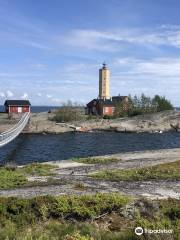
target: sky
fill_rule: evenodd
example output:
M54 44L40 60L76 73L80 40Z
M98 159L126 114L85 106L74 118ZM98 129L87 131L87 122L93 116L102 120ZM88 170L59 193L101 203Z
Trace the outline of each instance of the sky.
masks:
M29 99L32 105L60 105L69 100L83 104L98 96L98 73L104 61L108 64L111 73L110 86L111 95L139 95L143 93L149 96L159 94L167 97L176 106L180 106L179 94L180 90L180 19L179 15L180 1L176 0L33 0L29 1L19 0L0 0L0 104L3 104L5 99Z

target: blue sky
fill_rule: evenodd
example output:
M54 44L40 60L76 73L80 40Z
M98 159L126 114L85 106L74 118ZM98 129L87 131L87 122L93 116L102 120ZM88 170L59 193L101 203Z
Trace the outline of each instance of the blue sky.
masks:
M68 100L85 103L98 95L98 70L101 66L102 62L106 61L111 71L111 95L123 95L144 93L150 96L157 94L164 95L171 100L174 105L180 106L179 94L180 88L180 20L179 15L180 1L176 0L33 0L29 1L19 0L0 0L0 105L4 102L5 98L14 99L30 99L33 105L59 105Z

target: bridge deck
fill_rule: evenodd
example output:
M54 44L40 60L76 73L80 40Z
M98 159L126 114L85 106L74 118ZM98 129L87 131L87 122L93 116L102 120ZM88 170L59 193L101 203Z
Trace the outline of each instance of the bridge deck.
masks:
M0 147L1 147L7 144L16 138L23 130L27 124L29 120L30 116L30 112L24 114L23 115L18 123L10 129L9 130L4 132L0 134Z

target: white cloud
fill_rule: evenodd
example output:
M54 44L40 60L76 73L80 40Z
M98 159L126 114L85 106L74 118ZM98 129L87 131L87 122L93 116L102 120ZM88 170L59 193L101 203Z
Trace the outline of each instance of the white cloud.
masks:
M130 92L132 95L136 94L140 94L143 92L148 95L152 96L156 94L164 95L174 103L178 107L180 104L178 97L178 92L180 89L180 58L168 58L155 58L151 59L127 58L120 58L115 60L112 65L111 70L111 94L115 95L119 93L123 95L128 95Z
M45 96L48 98L52 98L52 95L48 94Z
M180 26L175 26L167 25L165 26L161 26L153 29L135 28L122 29L112 30L102 31L104 30L86 29L76 29L70 32L59 38L60 43L65 43L63 44L69 45L73 47L77 47L88 50L95 50L109 52L113 52L119 50L117 49L122 49L122 44L135 44L147 46L152 45L165 45L180 48Z
M0 92L0 96L1 98L5 98L5 93L4 92Z
M28 40L26 39L22 41L20 39L19 41L21 44L31 47L43 50L51 50L52 48L48 46L41 43L37 42L33 40Z
M114 66L117 68L120 67L124 68L125 65L127 69L128 70L123 70L122 74L126 73L127 75L130 74L138 74L144 76L144 74L160 76L165 77L180 77L180 58L156 58L149 60L140 59L130 58L119 58L114 62Z
M11 98L12 97L14 96L13 92L12 92L9 90L6 91L6 96Z
M25 93L20 97L23 99L27 99L28 98L28 94L26 93Z
M91 50L107 51L108 52L115 51L116 49L114 45L110 42L106 41L109 40L105 37L107 33L93 30L86 30L76 29L78 30L74 30L68 33L63 37L59 38L60 43L64 43L65 45L69 45L73 47L78 47L82 49Z

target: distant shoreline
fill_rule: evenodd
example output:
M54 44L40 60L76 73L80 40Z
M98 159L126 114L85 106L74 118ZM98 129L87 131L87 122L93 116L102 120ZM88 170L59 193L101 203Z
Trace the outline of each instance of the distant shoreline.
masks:
M55 115L54 111L49 112L44 112L32 113L29 124L24 131L26 133L31 133L54 134L58 134L66 132L86 132L109 131L116 132L139 133L143 132L152 133L160 133L172 131L179 131L180 111L170 110L172 111L166 111L150 114L143 115L139 115L134 117L129 117L113 119L101 119L103 118L95 119L83 120L70 122L66 122L58 123L52 120ZM15 124L15 120L9 120L6 116L5 118L2 113L0 116L0 132L6 131L10 128Z
M31 112L34 113L49 112L47 111L52 110L60 108L60 106L31 106ZM0 105L0 112L4 112L4 106L2 105Z

